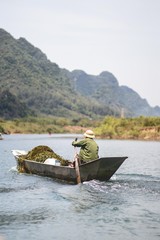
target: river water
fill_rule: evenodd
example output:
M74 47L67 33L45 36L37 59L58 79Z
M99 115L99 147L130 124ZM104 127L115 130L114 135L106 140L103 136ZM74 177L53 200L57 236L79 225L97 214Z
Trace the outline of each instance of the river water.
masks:
M67 159L73 159L74 154L74 150L70 143L75 139L75 135L65 135L58 134L54 135L10 135L4 136L4 140L0 140L0 240L64 240L70 240L74 239L83 240L111 240L115 239L120 240L160 240L160 142L148 141L116 140L96 140L100 149L99 156L128 156L128 158L121 166L109 182L92 181L77 185L71 185L53 180L49 178L26 174L17 173L15 160L11 153L12 149L30 150L36 146L41 145L46 145L50 147L57 153Z

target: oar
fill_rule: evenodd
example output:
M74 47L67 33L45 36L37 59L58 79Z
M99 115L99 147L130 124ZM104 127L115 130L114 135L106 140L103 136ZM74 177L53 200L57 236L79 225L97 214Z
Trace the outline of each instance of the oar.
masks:
M81 183L81 179L79 167L79 163L77 154L76 147L75 148L75 158L74 156L75 166L76 174L77 184Z

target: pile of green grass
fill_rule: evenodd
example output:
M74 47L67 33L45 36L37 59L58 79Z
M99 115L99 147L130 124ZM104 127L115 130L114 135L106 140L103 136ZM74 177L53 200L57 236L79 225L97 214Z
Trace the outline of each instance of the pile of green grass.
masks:
M44 163L46 159L51 158L52 158L56 159L60 161L61 166L67 166L68 164L68 160L66 160L57 154L50 148L47 146L40 145L34 148L25 155L21 155L18 159L18 171L21 172L25 172L24 165L24 160L29 160Z

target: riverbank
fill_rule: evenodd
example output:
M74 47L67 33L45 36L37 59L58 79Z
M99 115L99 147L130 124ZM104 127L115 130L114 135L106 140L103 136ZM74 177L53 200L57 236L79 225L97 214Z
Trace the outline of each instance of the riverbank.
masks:
M137 135L136 136L132 134L128 133L123 133L122 135L116 136L104 135L100 135L96 134L96 137L98 139L102 139L127 140L137 140L160 141L160 134L157 130L155 127L151 128L140 129ZM4 135L7 134L41 134L47 133L51 135L56 133L80 134L84 135L82 134L89 128L78 126L64 126L64 128L59 132L46 132L34 131L34 133L33 133L33 129L32 131L19 131L15 128L11 131L7 132L3 134L3 138L0 139L4 139L5 137ZM96 133L96 131L94 132Z
M160 118L147 118L143 117L128 119L119 119L111 117L106 117L103 121L95 122L87 120L87 121L76 122L76 125L72 124L75 123L65 119L55 119L51 118L43 119L45 118L40 118L29 120L20 119L12 120L0 120L0 131L3 135L6 134L46 134L44 133L53 134L62 133L83 134L87 129L91 129L96 133L96 138L111 139L126 139L145 140L160 141Z

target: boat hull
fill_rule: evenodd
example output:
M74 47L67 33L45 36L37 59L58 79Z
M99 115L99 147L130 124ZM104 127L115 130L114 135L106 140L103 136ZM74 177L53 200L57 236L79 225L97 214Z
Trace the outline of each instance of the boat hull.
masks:
M108 181L118 169L125 160L128 157L105 157L80 165L79 168L80 172L81 182L93 180L94 179L102 181ZM66 166L58 166L46 164L28 160L24 160L24 169L26 173L28 173L35 174L65 181L72 183L77 183L76 173L75 168L73 168Z

